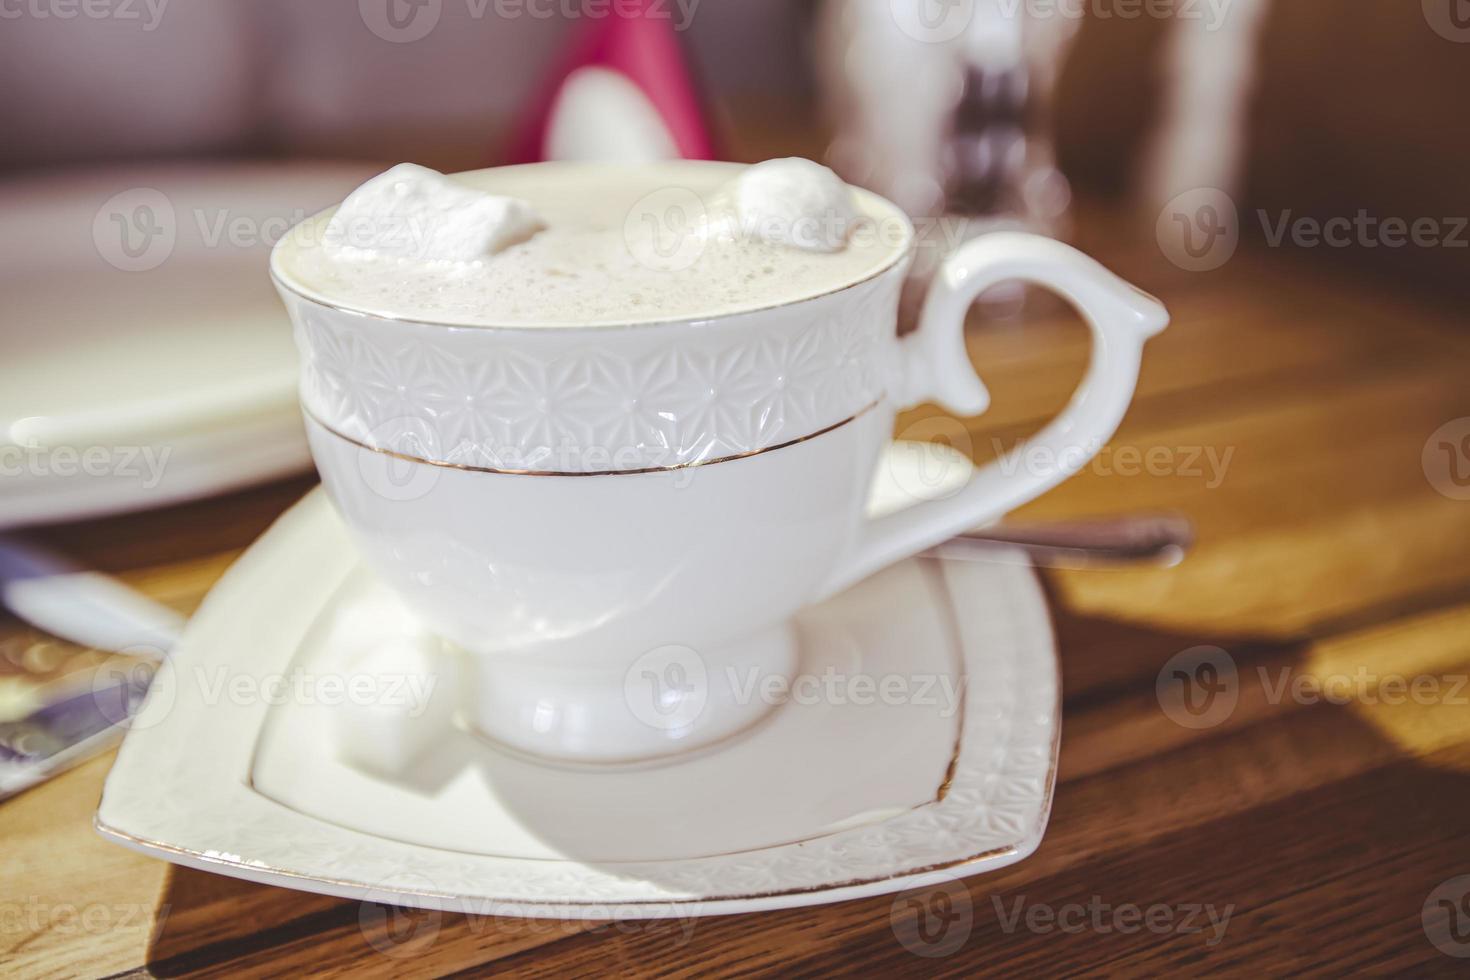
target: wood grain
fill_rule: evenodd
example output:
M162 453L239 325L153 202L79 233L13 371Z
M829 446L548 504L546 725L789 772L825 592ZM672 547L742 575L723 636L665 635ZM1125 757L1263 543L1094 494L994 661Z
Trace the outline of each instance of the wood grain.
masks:
M641 974L874 974L1273 972L1447 974L1463 965L1432 944L1419 919L1430 890L1470 867L1470 707L1445 693L1470 673L1470 504L1437 493L1419 462L1426 439L1442 422L1470 415L1467 338L1457 313L1371 283L1343 282L1316 265L1244 252L1219 272L1194 277L1169 267L1145 241L1100 233L1098 221L1084 222L1083 243L1169 302L1176 321L1151 347L1138 401L1102 464L1017 515L1022 520L1177 507L1196 519L1200 544L1180 568L1049 572L1067 693L1060 780L1050 832L1033 858L995 874L959 882L968 934L948 956L914 953L914 914L934 904L933 894L671 924L585 924L413 914L385 922L376 909L170 867L100 841L90 822L109 760L98 760L0 807L1 970L16 975L275 975L306 971L407 977L495 971L558 976L617 970ZM235 556L310 484L297 481L156 513L42 530L43 539L187 611ZM996 396L992 413L960 426L932 408L905 415L900 427L956 439L979 461L1006 450L1063 404L1086 359L1085 333L1070 312L1043 307L1023 324L975 323L968 346ZM1240 678L1235 709L1210 728L1185 728L1165 715L1155 689L1161 667L1174 653L1204 645L1227 652ZM1396 704L1380 696L1400 678L1440 681L1438 699ZM1184 465L1193 449L1230 457L1214 477ZM56 908L103 907L88 930L57 920ZM1308 696L1320 685L1361 677L1343 703ZM1121 465L1124 447L1165 461L1152 472ZM1182 923L1192 908L1230 914L1217 936L1202 912ZM1131 908L1169 926L1126 929ZM18 623L1 621L0 641L29 636ZM40 908L39 920L9 914L22 906Z

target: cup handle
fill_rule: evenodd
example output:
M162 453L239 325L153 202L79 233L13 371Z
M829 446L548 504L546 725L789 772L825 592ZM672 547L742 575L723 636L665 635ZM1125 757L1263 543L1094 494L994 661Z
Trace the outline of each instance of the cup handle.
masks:
M1050 461L1047 466L1007 474L996 461L976 471L962 490L947 499L924 502L867 522L846 560L821 594L829 596L882 568L998 518L1063 482L1086 465L1117 429L1133 396L1144 342L1167 326L1169 315L1158 299L1133 287L1078 250L1046 237L1019 233L991 233L969 241L944 262L926 297L917 331L900 340L895 402L902 408L932 399L958 415L977 416L989 406L989 395L968 358L964 342L965 315L977 295L998 282L1017 279L1047 287L1070 301L1088 322L1093 338L1089 369L1068 405L1045 428L1016 449L1017 457Z

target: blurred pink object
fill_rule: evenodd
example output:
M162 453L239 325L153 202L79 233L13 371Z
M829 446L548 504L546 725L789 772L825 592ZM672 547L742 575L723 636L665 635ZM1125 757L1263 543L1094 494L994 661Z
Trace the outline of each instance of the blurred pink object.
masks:
M507 163L527 163L552 158L552 149L559 141L553 117L560 113L577 113L573 104L624 107L625 115L602 124L640 129L647 135L645 149L649 156L675 156L691 159L713 159L715 154L696 88L671 22L649 14L659 7L651 0L641 0L636 16L613 15L591 22L590 28L573 43L545 91L532 101L507 154ZM621 146L609 146L610 153L621 158L627 156L627 141ZM650 117L656 116L662 127L650 126Z

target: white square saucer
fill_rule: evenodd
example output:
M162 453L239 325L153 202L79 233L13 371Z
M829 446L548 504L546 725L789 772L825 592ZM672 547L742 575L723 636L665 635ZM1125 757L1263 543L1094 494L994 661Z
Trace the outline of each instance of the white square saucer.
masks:
M454 727L404 775L371 774L343 761L331 698L262 696L314 678L350 676L361 637L412 617L361 565L325 494L314 490L253 546L214 588L157 678L107 780L95 822L101 834L136 850L186 866L274 885L363 900L470 913L606 919L730 913L824 903L921 887L1006 866L1030 855L1040 843L1049 814L1059 736L1058 670L1046 603L1032 570L1019 555L999 554L995 563L918 558L897 565L799 616L801 683L755 727L711 748L649 767L570 768L521 757ZM891 509L908 455L895 448L883 468L874 508Z

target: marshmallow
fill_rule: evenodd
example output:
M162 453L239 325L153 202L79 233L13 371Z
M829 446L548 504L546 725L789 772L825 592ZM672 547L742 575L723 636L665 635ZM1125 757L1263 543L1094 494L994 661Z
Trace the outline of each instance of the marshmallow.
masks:
M793 157L769 160L749 167L727 187L726 193L742 232L755 235L770 242L816 252L842 252L859 213L852 189L831 170L807 159Z
M379 256L462 262L486 258L529 238L546 225L525 200L494 195L462 185L431 169L405 162L367 181L349 195L333 216L327 228L325 244L342 257L355 258Z

